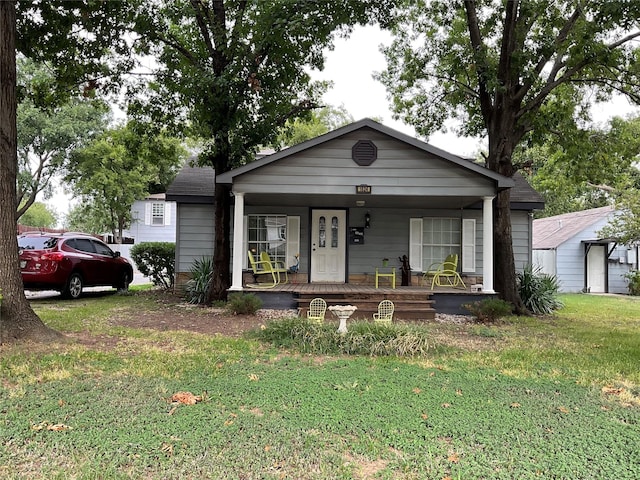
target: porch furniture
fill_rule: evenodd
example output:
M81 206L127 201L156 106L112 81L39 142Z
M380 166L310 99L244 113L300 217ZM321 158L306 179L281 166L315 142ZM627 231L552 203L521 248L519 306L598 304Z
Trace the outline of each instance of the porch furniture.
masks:
M288 283L288 272L289 270L282 261L273 261L270 256L268 252L262 251L260 257L261 261L270 263L271 267L278 277L278 283L283 283ZM283 282L282 281L280 276L281 272L285 274L285 281Z
M456 287L467 288L457 270L458 260L458 254L451 254L446 257L444 262L431 264L423 276L423 284L427 282L429 277L432 277L431 288L433 290L435 286L446 287Z
M248 255L250 266L256 283L259 275L270 275L273 281L269 283L259 284L259 283L247 285L248 287L263 288L272 288L279 284L279 272L277 275L270 261L256 260L253 254L249 249Z
M392 323L393 315L395 307L394 303L390 300L386 299L381 301L378 306L378 312L373 314L374 321L382 323Z
M379 288L379 278L389 278L391 283L391 287L395 290L396 267L376 267L375 274L375 289Z
M333 305L328 308L333 314L338 317L339 321L339 326L337 331L342 334L347 333L346 322L349 317L357 310L357 307L352 305Z
M310 303L309 308L307 312L307 319L312 322L321 323L324 321L325 314L327 307L325 300L321 298L314 298Z

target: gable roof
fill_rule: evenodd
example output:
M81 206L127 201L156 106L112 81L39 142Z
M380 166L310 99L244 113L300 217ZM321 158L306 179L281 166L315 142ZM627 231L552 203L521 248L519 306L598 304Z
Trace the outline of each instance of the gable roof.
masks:
M358 130L369 128L412 146L432 155L439 157L453 164L496 182L498 189L510 188L515 184L513 180L492 171L476 163L471 162L461 157L454 155L415 138L385 126L373 120L366 118L293 146L249 163L243 166L224 173L218 176L217 180L219 183L232 184L234 178L279 160L317 146Z
M532 249L552 249L556 248L568 240L574 237L587 228L609 217L614 211L614 207L610 206L597 208L581 211L569 213L533 220L533 234Z

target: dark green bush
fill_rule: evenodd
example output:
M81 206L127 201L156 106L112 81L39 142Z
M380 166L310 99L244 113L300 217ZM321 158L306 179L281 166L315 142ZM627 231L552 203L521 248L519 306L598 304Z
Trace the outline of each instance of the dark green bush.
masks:
M628 284L629 294L635 296L640 295L640 270L632 270L624 274L624 277L628 280Z
M520 296L523 301L526 308L535 315L543 315L550 314L563 306L562 302L557 297L560 285L556 276L542 273L540 267L528 265L523 271L517 273L518 287Z
M187 281L185 289L185 297L188 302L194 304L203 304L205 301L206 293L212 278L214 266L212 258L208 256L204 256L199 260L194 261L190 269L191 278Z
M174 286L175 268L175 243L169 242L142 242L135 245L131 250L131 256L137 267L140 272L151 279L154 285L162 287L166 289L170 289Z
M235 293L229 294L229 296L226 308L229 312L236 314L243 314L254 315L262 306L262 302L260 298L254 294L250 293L249 294Z
M496 298L488 298L483 300L463 305L463 308L467 309L472 315L476 317L478 321L488 323L494 322L512 313L513 311L513 305L509 302Z

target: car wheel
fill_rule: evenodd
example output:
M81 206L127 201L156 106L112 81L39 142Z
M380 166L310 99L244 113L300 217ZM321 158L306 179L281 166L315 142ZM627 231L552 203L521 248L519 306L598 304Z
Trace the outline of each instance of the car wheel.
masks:
M125 271L121 273L120 280L116 288L120 291L127 291L131 282L131 276L129 272Z
M72 273L69 278L65 290L63 291L63 295L65 298L76 299L80 297L82 293L83 287L83 281L81 275L77 273Z

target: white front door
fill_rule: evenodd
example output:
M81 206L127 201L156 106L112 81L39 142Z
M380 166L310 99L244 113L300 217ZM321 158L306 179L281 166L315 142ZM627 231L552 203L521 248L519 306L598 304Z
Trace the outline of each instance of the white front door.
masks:
M605 293L606 288L605 281L605 269L606 247L602 245L591 245L591 246L587 255L587 284L588 292L593 293Z
M346 210L312 210L311 244L311 261L310 278L311 282L345 283L346 239Z

